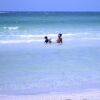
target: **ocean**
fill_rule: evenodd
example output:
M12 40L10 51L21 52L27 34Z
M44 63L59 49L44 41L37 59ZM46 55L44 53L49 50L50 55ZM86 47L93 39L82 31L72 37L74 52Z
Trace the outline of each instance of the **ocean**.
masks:
M25 94L29 95L33 94L37 94L61 92L66 93L79 92L91 90L100 90L100 12L0 12L0 94L7 95L20 95ZM55 43L58 33L62 33L63 37L63 43L59 44ZM44 44L44 36L47 36L54 42L50 44Z
M49 38L54 39L57 33L63 33L67 39L78 38L99 38L100 36L100 13L98 12L82 12L84 13L78 12L1 12L0 15L0 43L11 42L21 42L38 41L43 41L43 36L48 35L49 35Z

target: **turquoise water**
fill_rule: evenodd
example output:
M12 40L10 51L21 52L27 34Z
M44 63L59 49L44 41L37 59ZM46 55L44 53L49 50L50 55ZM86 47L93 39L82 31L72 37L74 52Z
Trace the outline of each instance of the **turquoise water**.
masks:
M70 93L75 92L79 92L91 90L100 90L100 34L100 13L76 13L58 12L60 13L54 12L53 13L47 12L19 12L21 13L15 12L3 12L5 13L0 13L0 94L15 94L13 95L19 94L17 95L24 94L39 94L44 93L61 92ZM57 31L63 33L64 44L58 44L54 43L50 44L44 44L43 35L47 35L53 39L55 40L57 35Z
M26 40L27 41L32 40L37 41L41 40L44 36L45 35L49 34L51 39L55 38L53 36L58 33L60 32L63 33L64 37L71 39L72 38L100 38L100 13L98 12L62 12L1 12L0 15L0 43L5 42L6 39L6 42L9 42L9 40L13 40L12 42L19 40L19 42L22 42L22 40Z

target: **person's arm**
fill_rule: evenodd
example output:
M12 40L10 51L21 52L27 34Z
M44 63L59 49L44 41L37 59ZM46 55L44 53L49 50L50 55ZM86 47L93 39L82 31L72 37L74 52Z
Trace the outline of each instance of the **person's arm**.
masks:
M63 43L62 37L60 42Z

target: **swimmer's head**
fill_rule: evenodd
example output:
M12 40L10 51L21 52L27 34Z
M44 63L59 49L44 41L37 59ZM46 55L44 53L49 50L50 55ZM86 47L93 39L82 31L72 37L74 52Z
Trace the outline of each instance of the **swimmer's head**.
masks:
M49 37L46 36L43 38L47 39Z
M60 33L59 32L58 37L61 37L63 35Z

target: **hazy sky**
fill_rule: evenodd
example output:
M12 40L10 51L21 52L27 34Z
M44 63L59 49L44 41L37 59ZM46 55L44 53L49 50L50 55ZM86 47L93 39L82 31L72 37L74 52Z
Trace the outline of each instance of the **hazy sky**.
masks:
M100 11L100 0L0 0L0 11Z

